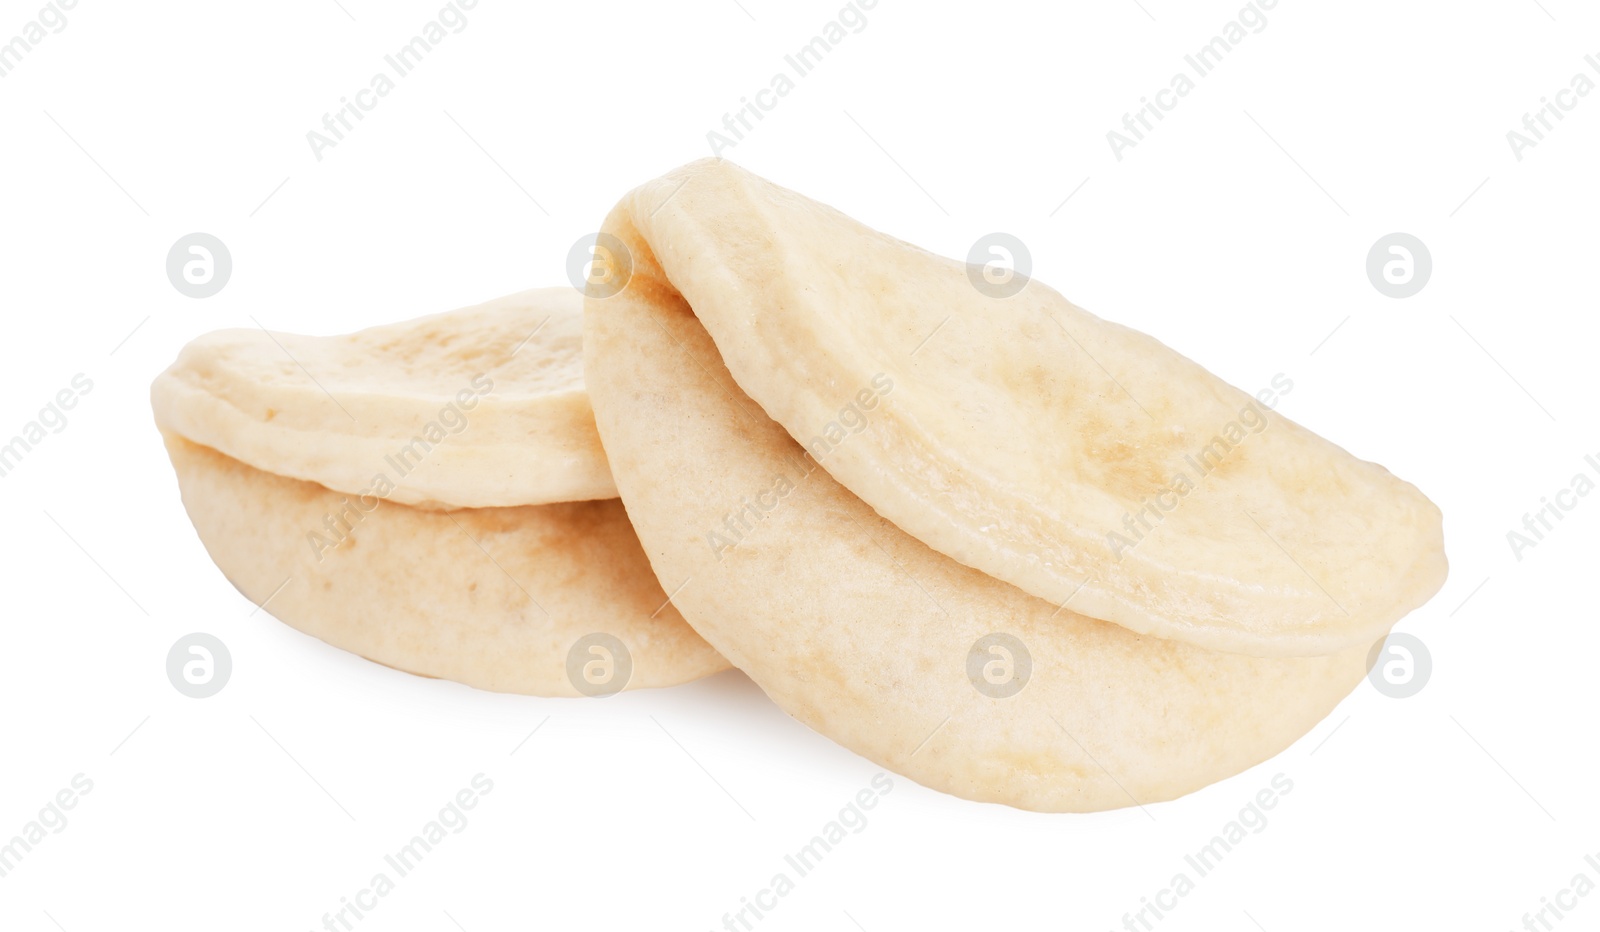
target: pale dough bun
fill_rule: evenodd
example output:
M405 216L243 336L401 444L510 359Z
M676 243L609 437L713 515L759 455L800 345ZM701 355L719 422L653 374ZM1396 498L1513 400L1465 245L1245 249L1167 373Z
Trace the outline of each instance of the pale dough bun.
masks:
M803 455L800 445L747 396L635 227L630 199L604 225L633 251L634 279L620 295L587 303L585 342L586 381L616 481L651 564L687 620L786 711L825 736L891 770L956 796L1043 811L1094 811L1171 799L1246 769L1284 749L1318 722L1364 677L1367 645L1322 657L1265 658L1221 653L1083 617L946 557L894 526ZM1031 674L1019 692L1004 698L980 691L969 674L978 639L997 633L1016 638L1031 658ZM898 402L898 386L868 413L874 418ZM997 669L995 680L1020 683L1015 651L1011 679ZM978 666L1006 658L985 652ZM755 301L751 314L772 311Z
M609 634L621 642L633 666L627 688L671 686L724 670L729 664L687 626L655 580L619 501L615 499L506 508L428 510L331 491L319 485L264 472L211 449L165 434L186 509L211 558L241 593L290 626L340 648L397 669L495 691L551 696L580 696L568 671L568 658L581 638L594 633ZM580 649L582 664L610 662L620 677L619 659ZM604 693L620 681L603 682L608 671L596 666L591 682Z

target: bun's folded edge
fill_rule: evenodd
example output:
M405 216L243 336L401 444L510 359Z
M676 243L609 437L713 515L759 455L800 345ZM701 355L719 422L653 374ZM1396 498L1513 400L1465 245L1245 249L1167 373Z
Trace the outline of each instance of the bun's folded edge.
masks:
M946 555L1058 605L1144 633L1223 650L1269 656L1314 655L1370 645L1439 590L1447 574L1440 512L1418 489L1314 434L1150 337L1084 312L1038 281L1023 281L1013 295L975 286L969 267L872 230L841 213L719 160L702 160L646 184L625 197L622 210L661 267L663 280L691 306L743 393L815 455L830 475L906 532ZM856 409L876 380L892 381L894 389L871 413Z
M391 501L436 508L499 507L612 498L616 495L583 386L581 351L582 297L570 286L525 291L471 307L339 336L311 337L254 330L221 330L193 340L151 386L152 404L159 427L271 473L312 481L353 496L382 488Z

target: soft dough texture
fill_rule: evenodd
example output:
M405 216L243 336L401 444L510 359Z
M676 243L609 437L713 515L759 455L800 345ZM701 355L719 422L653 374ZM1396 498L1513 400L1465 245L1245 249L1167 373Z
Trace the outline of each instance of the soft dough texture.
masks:
M213 560L244 595L293 627L343 649L398 669L490 690L548 696L578 696L565 667L570 649L583 636L603 631L621 640L632 658L631 688L675 685L723 670L729 664L687 626L658 586L618 500L452 511L427 510L377 500L339 544L318 554L306 539L311 531L327 533L326 516L347 511L351 497L314 484L267 473L168 433L165 437L188 514Z
M1223 650L1270 656L1322 654L1371 644L1438 590L1446 576L1440 511L1414 487L1270 410L1149 336L1097 318L1035 280L1010 299L986 296L970 283L967 266L901 242L724 161L704 159L647 184L625 197L605 231L628 233L661 264L663 293L680 293L708 331L739 388L804 446L822 437L828 473L898 527L937 550L1051 602L1141 632ZM893 394L859 434L837 443L841 414L879 372L893 380Z
M193 340L151 387L158 426L273 474L312 481L348 494L366 493L379 473L395 485L386 497L395 502L445 508L511 506L610 498L616 495L583 386L581 355L582 296L569 287L526 291L464 309L333 337L302 336L256 330L221 330Z
M1366 646L1323 657L1265 658L1226 654L1146 636L1057 607L936 552L885 520L802 454L802 449L744 393L632 221L660 196L627 199L604 225L633 251L634 279L620 295L587 303L585 342L586 381L616 481L651 564L690 623L792 716L845 746L922 784L960 796L1042 811L1091 811L1170 799L1234 774L1280 751L1317 722L1364 677ZM1032 677L1018 694L1002 699L982 695L968 678L969 653L979 638L998 632L1019 638L1032 658ZM903 389L897 382L869 416L888 415ZM751 315L768 312L756 294L729 297L749 300Z

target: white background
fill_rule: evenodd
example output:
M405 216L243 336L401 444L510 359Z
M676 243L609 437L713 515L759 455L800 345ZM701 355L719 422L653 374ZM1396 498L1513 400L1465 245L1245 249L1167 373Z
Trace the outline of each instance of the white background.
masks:
M357 927L363 930L714 929L877 774L877 768L795 723L737 672L678 689L575 702L500 696L404 675L335 651L255 611L209 562L186 519L147 404L147 384L194 335L229 326L334 334L563 281L566 252L629 187L710 152L706 135L839 12L838 0L553 4L487 0L320 163L305 136L438 12L438 1L300 0L269 4L80 2L64 31L46 38L0 81L0 434L8 439L79 372L95 383L68 421L0 481L4 608L0 654L0 842L81 772L95 783L67 824L0 880L0 929L313 929L480 771L495 782L463 833L450 837ZM1439 596L1400 625L1431 648L1434 676L1414 699L1386 699L1367 683L1279 758L1179 801L1090 816L1040 815L960 801L898 778L865 830L840 845L757 929L1118 928L1278 772L1295 783L1269 820L1155 927L1161 929L1512 929L1580 874L1600 845L1593 756L1600 495L1590 496L1518 561L1505 536L1600 453L1594 283L1600 92L1585 99L1519 162L1505 136L1600 53L1600 15L1575 0L1505 0L1491 4L1284 1L1141 143L1116 160L1105 136L1239 12L1237 0L942 4L885 0L726 157L891 233L958 257L982 234L1006 230L1030 244L1036 276L1095 313L1149 332L1250 392L1283 371L1296 383L1280 411L1417 484L1444 509L1452 574ZM167 648L192 631L213 632L232 648L234 678L214 699L185 699L166 680ZM183 298L164 274L168 247L195 230L219 235L233 252L233 279L215 298ZM1433 254L1433 278L1415 298L1384 298L1364 273L1369 246L1394 230L1418 235ZM0 43L38 14L39 0L0 0ZM1576 930L1600 923L1599 892L1553 927Z

